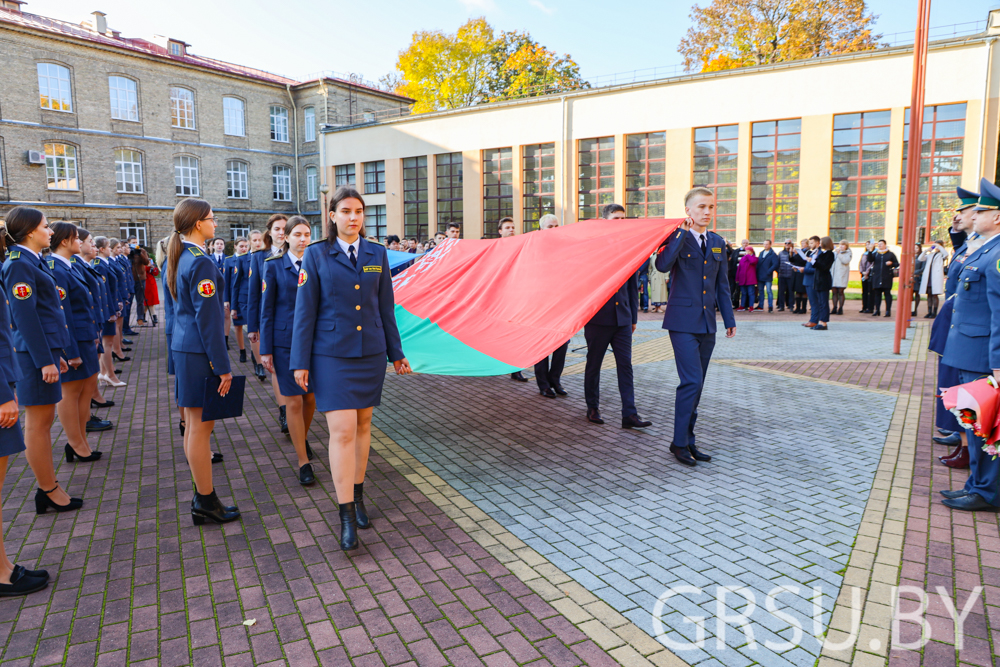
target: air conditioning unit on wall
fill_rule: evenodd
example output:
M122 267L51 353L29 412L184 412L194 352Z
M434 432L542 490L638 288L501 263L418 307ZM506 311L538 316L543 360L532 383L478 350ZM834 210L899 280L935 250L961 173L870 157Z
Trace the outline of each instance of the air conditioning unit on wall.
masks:
M26 155L28 164L39 165L44 165L46 161L45 158L45 154L42 152L33 150L29 150Z

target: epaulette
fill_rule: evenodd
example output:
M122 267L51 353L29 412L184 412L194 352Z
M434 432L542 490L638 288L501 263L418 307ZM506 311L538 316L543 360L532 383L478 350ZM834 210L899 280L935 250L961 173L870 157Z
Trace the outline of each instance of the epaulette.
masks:
M96 267L98 264L100 260L98 258L94 258L90 263L91 266Z
M20 251L19 251L13 250L15 251L11 251L8 255L8 259L13 259L11 260L19 259L21 254Z
M372 244L379 245L385 247L385 244L377 240L370 239L366 239L367 242Z
M74 254L70 259L70 263L76 263L76 257Z
M281 253L283 254L276 255L268 258L263 261L267 262L283 258L285 254Z
M261 252L268 251L269 253L269 249L263 248L259 248L261 249L251 251L249 254L252 255Z
M325 238L318 239L309 243L309 246L315 245L320 243L324 243L328 240L324 237Z
M54 270L55 264L55 260L48 260L47 263L50 269L53 270Z
M188 249L195 257L199 257L204 256L203 252L197 248L193 247L189 247Z

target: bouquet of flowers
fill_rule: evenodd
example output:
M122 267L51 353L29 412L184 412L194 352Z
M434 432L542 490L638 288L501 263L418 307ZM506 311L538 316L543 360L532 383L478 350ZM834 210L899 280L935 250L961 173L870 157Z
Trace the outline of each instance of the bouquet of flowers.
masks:
M997 442L1000 438L1000 389L992 376L973 381L973 382L942 389L941 397L944 407L954 414L962 425L973 431L975 435L986 440L982 450L995 459L998 454Z

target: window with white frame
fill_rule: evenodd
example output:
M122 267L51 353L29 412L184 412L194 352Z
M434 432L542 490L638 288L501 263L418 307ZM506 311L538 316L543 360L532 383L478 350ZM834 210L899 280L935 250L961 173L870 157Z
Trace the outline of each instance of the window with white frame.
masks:
M275 106L270 106L270 132L271 140L288 143L288 110L283 107Z
M52 190L79 190L76 146L57 143L45 144L47 187Z
M140 152L132 149L115 149L115 163L117 191L121 193L143 193L142 156Z
M199 196L198 159L190 156L174 156L175 185L176 195L181 196Z
M238 239L242 238L249 239L251 229L250 225L242 223L230 223L231 240L235 242Z
M244 101L238 98L230 97L223 97L224 117L224 131L226 135L235 136L245 136L245 105Z
M124 241L132 237L136 238L139 246L148 246L147 241L147 223L144 221L122 221L120 224L120 238Z
M171 121L173 127L185 129L196 129L195 116L195 108L194 95L192 91L185 88L177 87L170 87Z
M37 63L37 69L41 108L72 113L72 93L69 68L51 63Z
M111 114L112 119L139 121L138 109L137 88L136 82L130 78L118 76L109 76L109 83Z
M273 194L274 201L291 201L291 170L288 166L277 165L272 168Z
M307 201L318 201L318 171L316 167L312 166L308 166L306 169L306 177Z
M355 164L351 163L352 164L337 165L335 168L335 187L346 186L354 186L356 183L355 168Z
M308 142L315 141L316 137L315 112L315 107L307 107L303 110L304 116L304 141Z
M249 198L248 189L248 167L246 163L238 160L231 160L227 162L227 197L235 199L245 199Z

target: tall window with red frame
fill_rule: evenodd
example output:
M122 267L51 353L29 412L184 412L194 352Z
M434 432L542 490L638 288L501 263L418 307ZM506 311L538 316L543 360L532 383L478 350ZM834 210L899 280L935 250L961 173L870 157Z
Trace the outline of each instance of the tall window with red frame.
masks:
M614 202L615 150L615 138L612 136L579 140L578 145L578 220L599 219L603 205Z
M955 202L955 188L961 185L966 115L966 103L925 107L922 134L918 203L917 242L923 243L928 239L926 229L930 228L930 239L948 239ZM901 242L905 196L910 115L910 109L905 109L905 119L899 225L897 232L897 242Z
M498 238L498 223L501 218L513 215L513 180L512 147L488 149L482 152L483 174L483 207L484 237L489 238Z
M729 241L735 241L737 186L738 125L697 128L694 131L694 144L693 185L708 187L715 192L716 204L715 215L711 228Z
M523 146L522 171L523 228L525 233L539 228L539 220L544 214L555 213L555 143Z
M776 242L789 238L795 239L797 231L800 167L801 118L783 120L756 122L752 124L750 191L750 206L748 238L752 243L760 243L769 239Z
M665 216L665 132L626 135L626 171L625 188L627 217L638 218L656 218Z
M830 211L830 236L836 242L843 240L854 243L881 237L884 231L887 195L887 179L891 113L887 111L834 115L832 171Z

